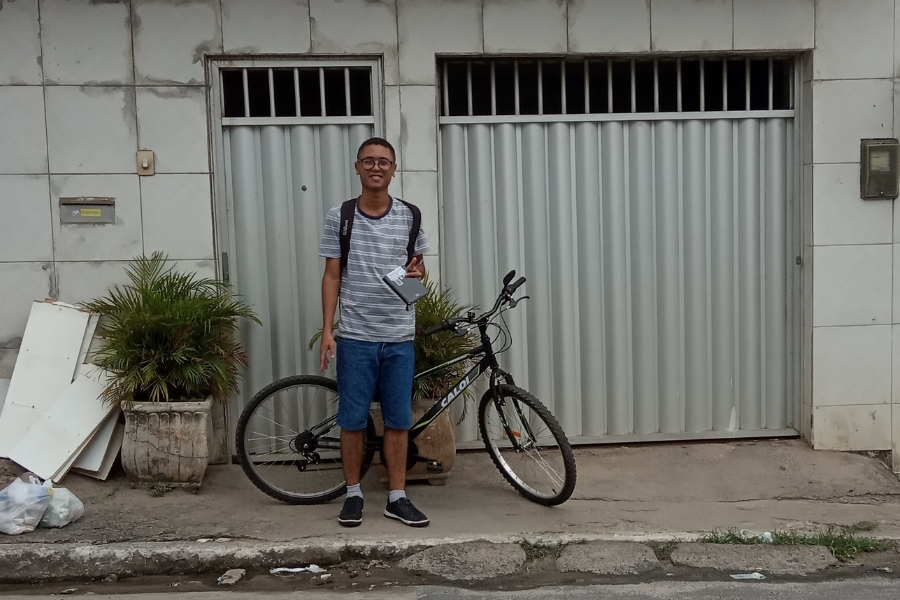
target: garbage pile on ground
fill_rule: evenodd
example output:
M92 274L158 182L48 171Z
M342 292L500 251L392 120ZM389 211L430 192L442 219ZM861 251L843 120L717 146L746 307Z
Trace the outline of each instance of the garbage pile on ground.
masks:
M41 478L57 483L71 470L102 480L106 479L120 447L124 429L118 408L99 400L106 381L104 374L90 363L89 357L97 324L97 317L77 306L48 300L33 302L15 366L4 400L0 400L0 457L9 458Z
M54 488L50 480L42 481L34 473L26 472L0 491L0 532L9 535L16 535L32 531L38 527L62 527L79 519L84 514L84 505L72 492L65 488Z

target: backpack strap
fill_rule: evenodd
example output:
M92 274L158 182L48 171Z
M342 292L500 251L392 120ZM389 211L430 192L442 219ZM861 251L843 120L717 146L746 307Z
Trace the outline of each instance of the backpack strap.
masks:
M342 203L340 214L339 240L340 250L340 266L342 271L346 268L350 246L350 236L352 229L358 199L351 199Z
M350 246L350 240L358 199L349 199L341 204L339 233L340 257L341 272L345 269L347 264ZM407 265L415 255L415 246L421 226L421 210L415 205L398 198L396 198L412 211L413 219L407 246Z
M413 216L413 220L409 236L407 248L407 265L415 255L415 247L421 225L421 210L415 205L398 198L405 206L409 208Z

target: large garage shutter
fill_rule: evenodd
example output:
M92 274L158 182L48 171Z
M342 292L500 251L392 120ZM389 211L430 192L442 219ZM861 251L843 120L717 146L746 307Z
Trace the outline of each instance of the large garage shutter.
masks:
M586 114L579 118L542 115L443 116L441 142L444 280L464 300L487 306L495 298L502 275L511 268L527 276L528 301L507 316L515 342L503 361L521 384L549 405L570 437L584 442L793 434L796 383L795 202L795 142L792 110L676 114ZM477 438L471 418L460 426L463 439Z

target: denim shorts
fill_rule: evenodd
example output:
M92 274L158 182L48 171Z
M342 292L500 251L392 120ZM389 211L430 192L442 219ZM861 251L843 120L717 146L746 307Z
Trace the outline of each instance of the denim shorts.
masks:
M377 393L381 406L385 427L392 429L405 430L412 426L412 411L411 402L414 367L414 349L412 341L391 343L362 341L338 337L337 342L336 360L339 401L337 423L340 428L349 431L357 431L365 429L372 400Z

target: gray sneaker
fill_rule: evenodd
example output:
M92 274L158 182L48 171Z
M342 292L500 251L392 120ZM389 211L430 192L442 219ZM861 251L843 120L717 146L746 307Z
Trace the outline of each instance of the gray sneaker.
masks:
M386 507L384 514L386 517L398 520L412 527L425 527L431 522L424 514L415 507L409 499L404 497L394 502L389 502Z
M339 516L339 524L346 527L354 527L360 525L362 521L363 503L363 497L356 496L346 498L341 512Z

